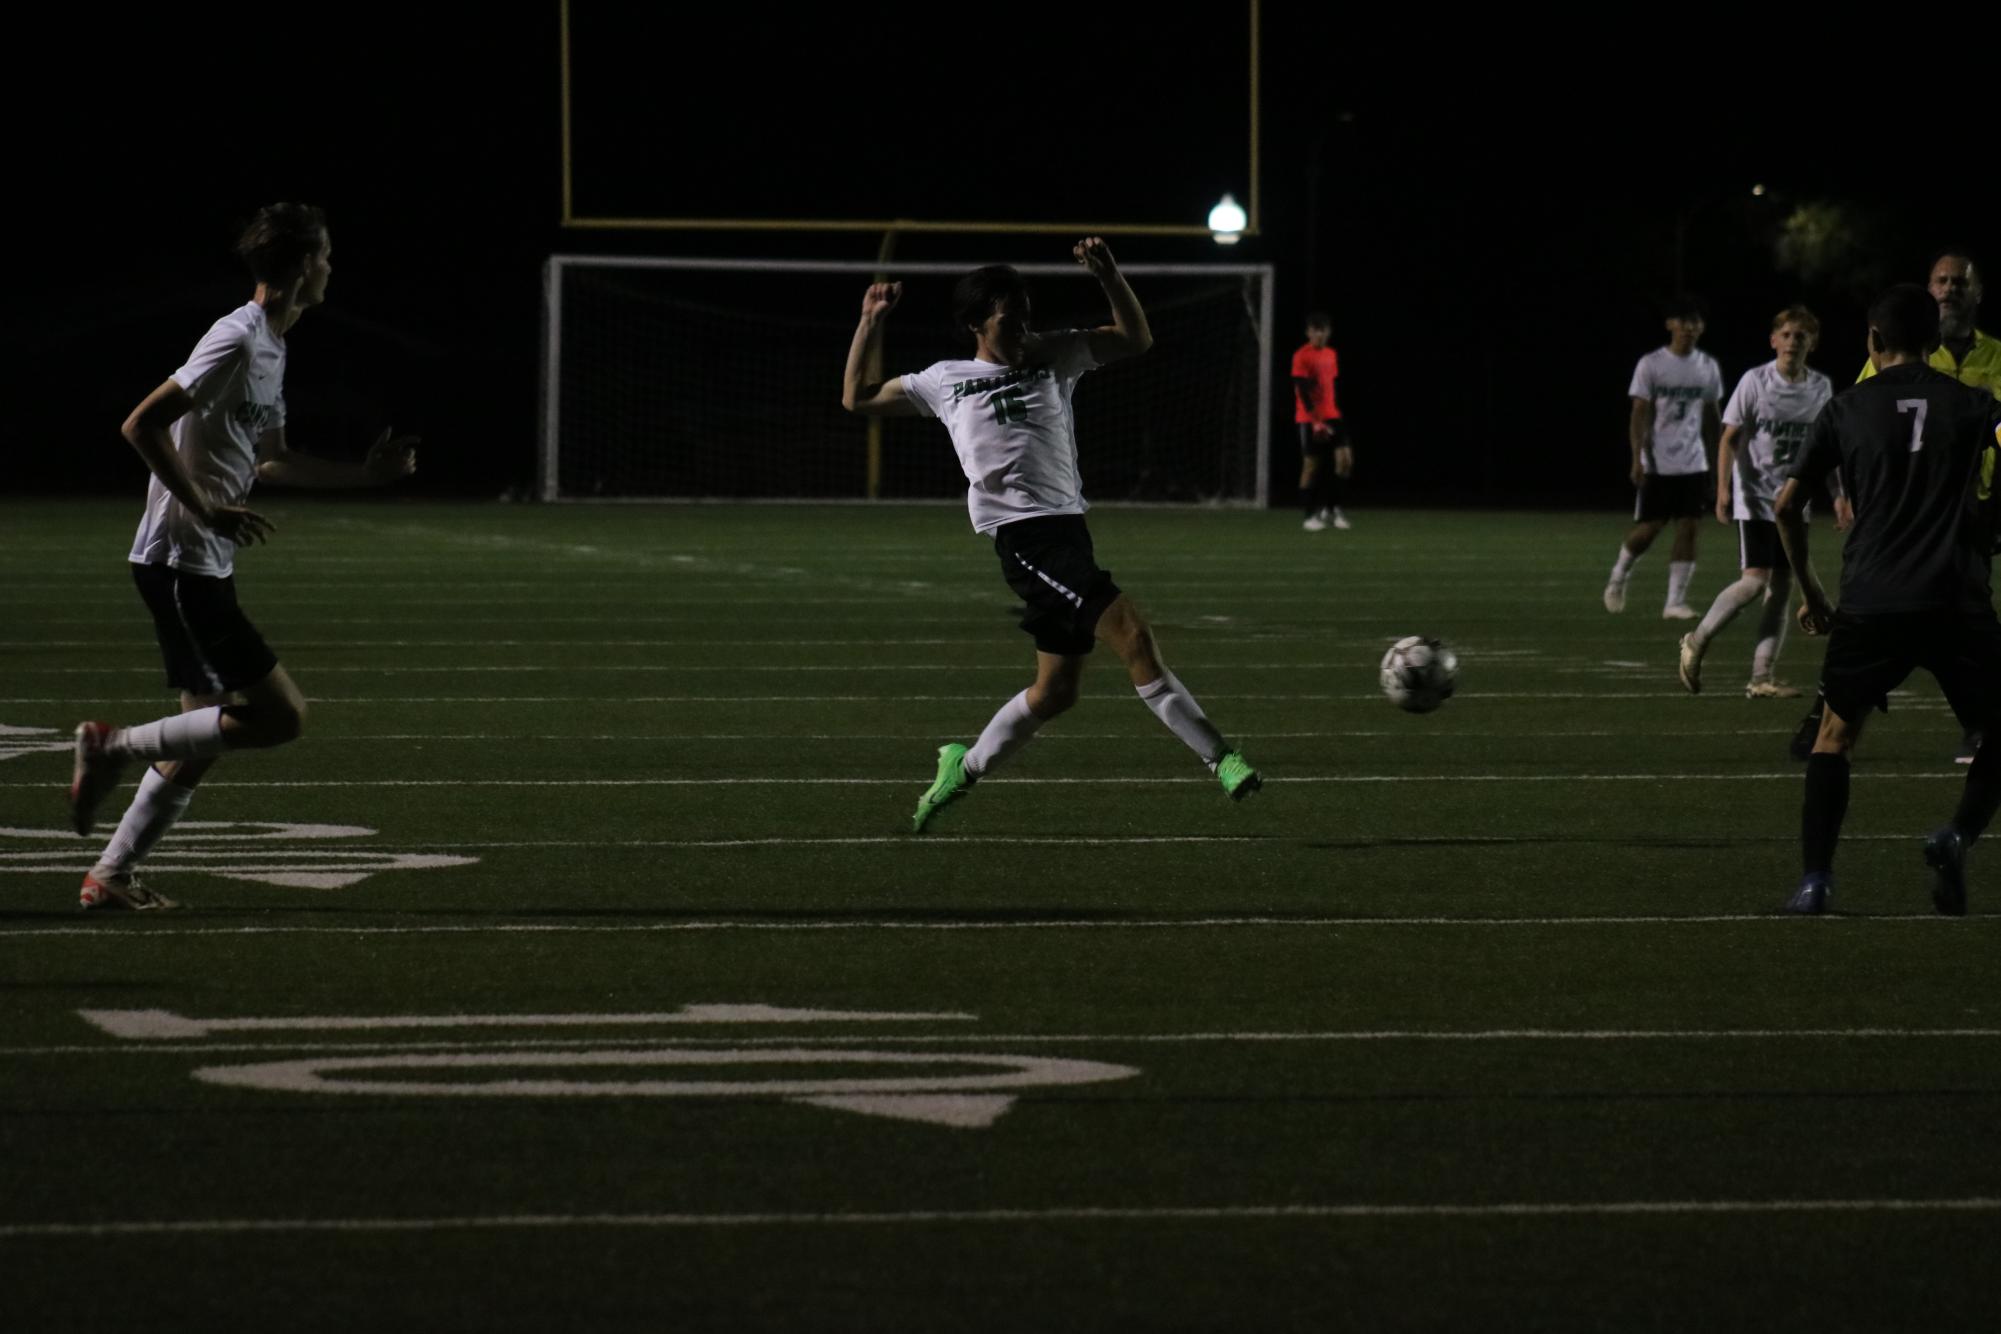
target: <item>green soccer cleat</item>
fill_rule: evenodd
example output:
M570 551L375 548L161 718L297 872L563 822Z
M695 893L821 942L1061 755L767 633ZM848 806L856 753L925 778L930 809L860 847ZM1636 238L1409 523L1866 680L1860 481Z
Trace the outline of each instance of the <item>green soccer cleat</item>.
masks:
M927 822L936 812L962 795L972 784L965 772L964 761L969 749L962 744L952 743L940 747L937 773L933 783L921 796L912 819L912 833L922 832Z
M1244 758L1239 751L1231 751L1226 753L1218 763L1215 772L1226 794L1234 801L1238 801L1262 789L1262 776Z

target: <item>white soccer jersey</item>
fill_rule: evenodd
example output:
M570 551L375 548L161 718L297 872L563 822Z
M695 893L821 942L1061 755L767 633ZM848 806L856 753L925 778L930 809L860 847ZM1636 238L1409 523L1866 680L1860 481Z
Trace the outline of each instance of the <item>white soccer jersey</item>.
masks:
M1814 421L1833 395L1829 377L1811 369L1800 382L1787 381L1774 361L1745 372L1723 413L1724 424L1742 428L1734 455L1732 487L1735 519L1774 521L1774 501Z
M1639 359L1629 391L1631 398L1651 400L1653 407L1653 457L1646 470L1665 476L1698 474L1707 470L1707 457L1702 436L1703 404L1721 402L1724 392L1720 368L1713 358L1698 349L1686 357L1677 356L1664 346Z
M286 346L271 328L263 308L253 301L216 321L172 379L188 393L196 405L169 428L177 451L196 484L217 504L240 505L249 494L255 477L257 443L263 432L284 426L283 382ZM128 560L136 564L164 563L190 573L219 577L233 573L234 544L199 524L155 476L150 482L145 510Z
M1010 367L979 360L947 360L901 378L906 395L926 414L944 422L968 481L968 506L975 531L987 534L1008 523L1037 516L1082 514L1089 508L1081 493L1072 405L1075 386L1082 374L1096 366L1085 331L1069 330L1038 337L1024 366Z

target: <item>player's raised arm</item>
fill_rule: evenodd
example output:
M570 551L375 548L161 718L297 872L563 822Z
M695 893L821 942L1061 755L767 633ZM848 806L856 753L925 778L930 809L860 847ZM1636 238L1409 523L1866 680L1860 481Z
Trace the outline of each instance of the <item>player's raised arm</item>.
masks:
M919 407L906 396L900 375L878 382L866 382L878 357L881 326L901 297L902 283L878 283L870 286L864 296L859 323L852 340L844 372L842 406L849 412L869 416L920 416Z
M1152 345L1153 340L1144 310L1117 265L1108 245L1100 237L1086 237L1073 247L1073 257L1097 278L1110 304L1113 324L1092 330L1089 335L1089 344L1093 359L1101 365L1146 352Z
M267 539L272 525L260 515L243 507L215 505L192 477L173 442L168 428L196 406L192 395L171 377L148 395L127 417L121 432L169 494L185 508L196 521L237 545L250 545Z

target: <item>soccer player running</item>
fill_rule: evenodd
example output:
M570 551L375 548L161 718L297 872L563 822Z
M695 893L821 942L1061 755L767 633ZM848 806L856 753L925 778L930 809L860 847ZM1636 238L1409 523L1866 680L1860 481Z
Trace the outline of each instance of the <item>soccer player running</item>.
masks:
M90 835L98 807L134 758L148 765L117 830L82 883L82 908L163 909L176 903L140 884L133 868L185 812L197 786L218 757L231 750L279 746L300 736L307 704L302 694L237 604L233 574L235 548L267 540L273 525L243 505L254 481L313 488L385 485L414 472L414 439L383 432L361 463L326 461L288 447L283 386L289 329L324 297L331 270L331 242L321 209L280 203L259 210L236 244L256 283L252 300L215 322L182 366L132 410L122 432L152 472L145 509L128 560L140 596L151 613L170 684L181 692L181 713L128 728L87 721L77 727L70 806L77 834Z
M1241 799L1260 788L1261 776L1217 731L1186 687L1163 665L1152 633L1133 602L1096 563L1080 483L1071 403L1077 381L1087 370L1147 351L1153 341L1145 314L1102 238L1077 242L1072 255L1098 280L1110 305L1112 323L1093 329L1033 334L1029 294L1016 271L1002 264L974 270L960 279L953 294L954 319L975 341L973 358L941 361L920 372L864 384L864 370L884 321L901 297L901 283L878 283L867 289L845 367L842 405L862 415L937 417L945 424L968 481L968 504L974 530L991 538L1007 583L1026 606L1020 627L1036 641L1036 676L1033 684L1002 705L972 746L942 745L935 780L919 799L912 821L914 832L1025 744L1042 725L1075 705L1084 666L1097 640L1114 649L1145 705L1210 767L1231 799Z
M1671 341L1638 361L1629 390L1632 405L1629 422L1630 478L1636 492L1635 523L1625 538L1603 594L1605 610L1616 613L1625 610L1627 584L1634 566L1670 520L1675 526L1663 620L1695 619L1698 614L1686 601L1694 572L1700 518L1709 508L1708 459L1719 434L1718 406L1723 396L1722 374L1715 360L1695 346L1706 328L1701 306L1688 297L1671 304L1665 322Z
M1330 344L1331 320L1323 311L1310 312L1305 325L1306 342L1292 356L1291 373L1302 460L1299 488L1306 532L1320 532L1331 526L1344 531L1352 527L1342 507L1353 468L1353 449L1344 432L1336 394L1338 355Z
M1831 633L1823 667L1824 716L1807 767L1802 823L1804 877L1784 908L1803 915L1826 912L1832 894L1832 862L1849 796L1849 756L1871 707L1887 711L1887 695L1918 666L1932 673L1958 717L1990 730L2001 710L2001 627L1993 606L1987 530L1974 494L1982 452L2001 438L2001 403L1924 364L1939 338L1939 306L1921 287L1899 284L1880 297L1869 313L1869 351L1876 374L1834 398L1814 425L1774 508L1782 540L1803 596L1799 622L1807 634ZM1965 859L2001 803L2001 748L1982 747L1971 765L1955 816L1924 843L1938 913L1961 916L1966 908ZM1838 466L1854 504L1855 518L1844 548L1839 609L1831 604L1810 563L1804 498Z
M1794 462L1812 424L1833 394L1830 380L1806 364L1819 336L1819 320L1803 306L1792 306L1776 315L1769 339L1777 358L1744 374L1723 412L1724 430L1718 451L1715 511L1718 522L1737 521L1740 550L1740 579L1722 590L1697 628L1680 639L1679 676L1689 693L1700 694L1703 659L1713 638L1753 601L1763 601L1747 694L1749 698L1797 698L1802 692L1773 678L1789 611L1790 575L1783 558L1772 509L1782 480Z

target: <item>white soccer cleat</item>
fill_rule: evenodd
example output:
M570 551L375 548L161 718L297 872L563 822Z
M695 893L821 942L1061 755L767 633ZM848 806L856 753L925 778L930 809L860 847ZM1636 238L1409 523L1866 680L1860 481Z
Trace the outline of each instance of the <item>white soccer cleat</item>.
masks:
M1606 585L1603 596L1604 607L1610 613L1620 613L1624 611L1626 603L1625 581L1615 579Z
M1705 646L1698 642L1694 633L1682 635L1679 642L1678 674L1681 682L1690 695L1699 695L1701 691L1701 669Z
M79 908L85 910L121 909L138 910L164 910L178 908L178 903L144 887L134 874L107 874L101 877L94 871L85 876L79 895Z
M1328 522L1321 516L1317 514L1305 518L1302 527L1305 532L1323 532L1329 527Z
M1790 699L1802 697L1803 691L1788 684L1769 678L1754 678L1745 686L1745 697L1749 699Z
M1332 526L1338 530L1351 530L1352 525L1343 512L1337 507L1332 512Z
M1662 620L1686 620L1699 619L1700 613L1685 603L1676 603L1664 607L1662 614Z

